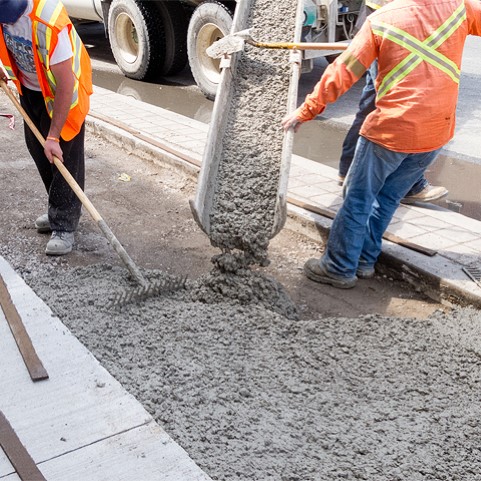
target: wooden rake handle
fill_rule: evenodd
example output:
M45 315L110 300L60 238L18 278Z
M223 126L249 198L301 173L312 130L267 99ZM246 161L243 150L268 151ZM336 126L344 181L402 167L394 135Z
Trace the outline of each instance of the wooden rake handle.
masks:
M248 41L246 42L260 48L282 49L311 50L346 50L350 44L344 43L311 43L303 42L299 43L281 42L268 42Z
M134 278L140 285L147 286L148 284L138 268L102 218L99 213L70 173L59 159L53 155L54 164L77 196L83 205L97 224L107 239L111 244ZM45 144L45 140L18 100L15 95L3 79L0 79L0 85L21 115L42 146Z

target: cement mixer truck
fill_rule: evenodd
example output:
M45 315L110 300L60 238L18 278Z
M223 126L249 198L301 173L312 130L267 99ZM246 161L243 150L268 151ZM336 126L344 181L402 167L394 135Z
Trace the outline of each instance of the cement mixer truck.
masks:
M209 57L206 53L206 48L230 32L236 1L195 0L62 0L72 19L103 22L114 58L123 74L132 79L152 81L178 73L186 67L187 63L198 86L207 98L214 99L220 78L220 61ZM299 0L304 2L303 42L335 42L348 40L353 37L355 23L363 0ZM323 55L329 58L339 52L321 51L305 51L302 72L312 71L313 58Z

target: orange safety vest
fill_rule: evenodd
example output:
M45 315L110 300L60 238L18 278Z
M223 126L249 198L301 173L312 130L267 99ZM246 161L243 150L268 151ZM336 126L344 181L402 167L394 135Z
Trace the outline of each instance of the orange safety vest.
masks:
M429 152L444 146L454 135L456 106L458 95L461 59L466 36L470 34L481 36L481 2L474 0L396 0L371 14L346 51L329 66L314 90L295 113L300 121L310 120L323 111L327 103L333 102L351 87L364 73L374 60L378 59L379 72L376 81L376 109L368 115L361 129L362 136L393 151L410 153Z
M72 69L75 79L74 90L69 114L60 136L67 141L71 140L80 131L89 110L89 97L92 93L92 74L89 56L62 4L56 0L33 0L33 8L30 16L32 23L32 47L37 74L47 110L51 118L53 114L56 86L56 80L50 68L50 58L57 44L60 31L67 27L73 51L72 64ZM0 26L0 58L6 71L15 84L21 95L22 89L18 76L18 69L6 46L1 25Z

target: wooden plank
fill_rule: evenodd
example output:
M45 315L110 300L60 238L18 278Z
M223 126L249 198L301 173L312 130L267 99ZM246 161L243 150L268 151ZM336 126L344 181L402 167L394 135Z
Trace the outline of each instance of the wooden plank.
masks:
M32 380L36 381L48 379L48 374L36 352L34 347L20 316L14 304L13 303L6 285L2 276L0 274L0 303L6 319Z
M169 145L154 138L143 134L126 123L99 113L91 111L89 112L89 116L110 124L127 132L138 139L148 143L182 159L197 167L201 167L201 161L175 147L176 146Z
M47 481L43 475L28 452L23 445L10 424L4 415L2 411L0 411L0 445L9 459L16 471L22 481Z
M437 251L420 245L401 238L393 234L386 231L382 237L387 240L402 246L420 253L431 257L437 254ZM330 210L301 201L292 197L288 197L288 202L296 206L330 219L334 219L336 213Z

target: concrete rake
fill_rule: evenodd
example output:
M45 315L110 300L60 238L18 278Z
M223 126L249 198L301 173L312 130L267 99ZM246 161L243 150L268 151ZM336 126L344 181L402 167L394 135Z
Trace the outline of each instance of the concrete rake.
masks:
M134 279L139 285L139 288L121 293L114 299L113 304L125 305L128 302L144 299L150 296L154 296L164 292L182 288L185 284L185 280L164 281L148 282L123 247L81 188L60 160L54 156L54 164L72 189L98 226L127 268ZM45 140L16 97L12 90L9 88L4 80L0 80L0 85L21 115L42 146L45 144Z

